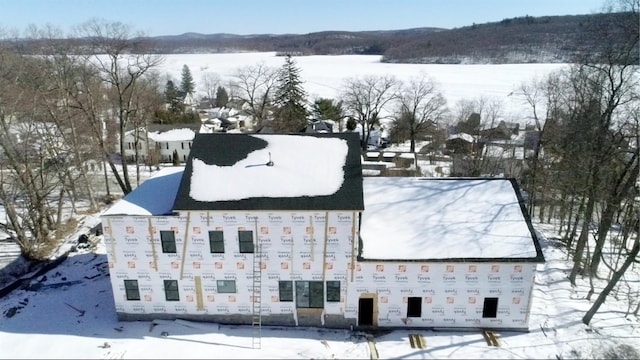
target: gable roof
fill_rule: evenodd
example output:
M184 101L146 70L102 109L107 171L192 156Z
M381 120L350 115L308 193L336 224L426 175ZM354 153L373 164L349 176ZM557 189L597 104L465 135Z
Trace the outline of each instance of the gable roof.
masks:
M388 177L369 177L364 179L364 193L365 207L360 224L360 235L362 242L361 260L380 260L479 261L540 262L544 261L539 243L526 211L515 180L492 178L428 178Z
M216 133L212 134L196 134L174 204L174 210L361 210L365 207L362 195L362 172L360 158L359 138L356 133L272 134L253 134Z

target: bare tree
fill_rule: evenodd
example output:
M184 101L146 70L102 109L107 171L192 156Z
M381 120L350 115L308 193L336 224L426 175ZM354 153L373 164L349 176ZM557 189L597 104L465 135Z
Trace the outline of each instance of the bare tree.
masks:
M217 73L213 72L207 72L202 75L201 88L205 94L208 102L211 107L215 107L215 100L217 91L220 86L222 82L221 76Z
M96 73L108 87L106 95L110 103L111 110L97 115L95 121L103 117L117 124L118 145L120 154L125 154L125 134L132 118L138 109L134 100L140 90L140 80L149 72L160 65L164 59L160 56L145 53L140 37L134 37L130 28L122 23L108 23L94 18L77 29L81 37L89 39L90 53L84 56L85 60L94 67ZM128 194L132 189L126 158L122 155L120 168L121 176L111 155L111 149L103 148L106 160L111 168L112 172L124 194Z
M363 150L366 150L370 136L372 130L380 124L380 120L387 116L385 112L398 95L398 89L401 84L396 78L390 75L382 76L374 75L362 76L364 77L349 78L344 81L342 93L341 97L346 114L354 118L361 128L361 145Z
M279 72L278 68L269 67L261 63L253 66L248 66L238 69L234 76L235 80L231 87L232 97L239 99L244 102L246 106L246 110L255 122L255 127L258 129L262 128L270 113L270 105L277 82Z
M411 79L408 85L403 87L400 91L398 96L400 119L406 123L404 127L408 131L410 143L410 152L415 152L415 143L418 136L424 135L437 126L447 112L446 101L439 90L438 85L434 79L429 78L424 74L416 79Z

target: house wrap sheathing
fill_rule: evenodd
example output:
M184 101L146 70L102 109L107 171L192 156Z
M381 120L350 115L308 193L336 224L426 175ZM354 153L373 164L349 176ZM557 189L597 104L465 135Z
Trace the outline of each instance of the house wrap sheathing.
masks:
M186 167L165 168L105 212L102 221L116 309L121 320L186 319L250 325L257 318L265 325L348 327L487 327L526 330L535 266L544 259L521 202L515 182L505 179L452 179L362 178L357 133L293 135L197 134Z

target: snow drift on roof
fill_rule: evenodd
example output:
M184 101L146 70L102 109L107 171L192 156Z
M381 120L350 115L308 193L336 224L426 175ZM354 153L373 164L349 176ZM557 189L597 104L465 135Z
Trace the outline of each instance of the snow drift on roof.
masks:
M267 147L250 153L243 159L230 166L208 165L203 161L194 157L192 163L191 185L189 194L194 200L206 202L221 201L229 201L261 197L278 197L283 198L309 196L324 196L336 193L342 185L344 178L344 168L348 151L347 141L337 138L320 138L309 136L285 136L251 135L267 142ZM269 161L273 162L271 166L267 165Z

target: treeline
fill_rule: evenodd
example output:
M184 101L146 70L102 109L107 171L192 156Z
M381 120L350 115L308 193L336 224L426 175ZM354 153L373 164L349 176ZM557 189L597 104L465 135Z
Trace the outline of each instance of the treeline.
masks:
M616 46L630 36L629 31L638 33L640 22L634 11L580 15L534 17L528 16L509 18L497 22L478 24L452 29L428 27L401 30L352 32L344 31L328 31L303 34L262 34L250 35L186 33L182 35L139 38L148 46L132 50L148 53L163 54L240 52L245 51L294 53L306 55L337 55L352 54L383 55L382 62L406 63L568 63L577 61L585 54L605 54L608 44ZM23 52L39 53L40 47L38 40L30 39L15 40L23 48ZM73 43L79 51L87 50L90 39L65 39ZM628 61L638 64L637 55Z

